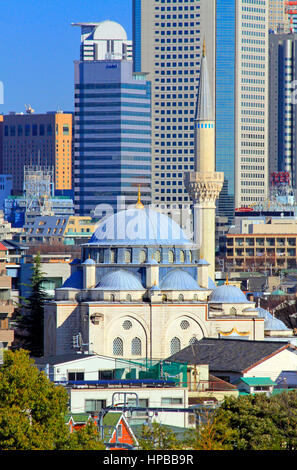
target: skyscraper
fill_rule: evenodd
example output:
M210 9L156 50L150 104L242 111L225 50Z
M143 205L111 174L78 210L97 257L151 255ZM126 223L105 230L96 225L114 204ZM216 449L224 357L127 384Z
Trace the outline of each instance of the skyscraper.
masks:
M199 73L203 39L205 39L207 45L211 95L214 104L215 98L215 0L133 0L133 47L134 67L136 72L142 71L148 73L148 79L152 84L152 202L157 205L172 205L183 206L191 203L184 184L184 172L194 170L194 123L197 87L199 83Z
M236 29L234 39L236 45L235 54L236 73L235 88L235 207L248 206L265 199L268 193L268 113L269 99L268 90L269 68L269 45L268 22L269 0L236 0Z
M289 17L287 11L286 4L286 0L269 0L269 30L278 33L284 33L289 32Z
M292 84L297 82L297 68L296 64L297 56L297 34L270 34L270 45L269 49L270 55L270 62L269 91L270 95L269 104L269 155L270 173L284 171L289 173L291 182L293 187L297 188L297 176L296 159L297 153L296 116L296 105L294 105L291 98L296 86L292 88Z
M126 56L105 54L108 46L115 39L121 38L126 41L122 26L108 21L106 26L102 23L93 27L93 35L98 42L101 37L101 55L75 62L75 206L76 212L82 215L90 215L98 205L108 204L116 211L120 197L125 197L125 204L133 204L137 200L138 186L141 185L142 199L145 203L150 203L151 197L151 99L150 84L144 73L134 73L132 60L126 60ZM119 42L117 46L119 50L123 50ZM84 24L80 24L83 32L85 28Z
M216 170L219 172L223 171L225 179L223 187L218 200L218 215L228 217L230 223L234 216L234 194L235 186L234 182L235 144L235 78L236 74L235 51L236 13L235 0L216 0L216 100L215 104L216 116Z

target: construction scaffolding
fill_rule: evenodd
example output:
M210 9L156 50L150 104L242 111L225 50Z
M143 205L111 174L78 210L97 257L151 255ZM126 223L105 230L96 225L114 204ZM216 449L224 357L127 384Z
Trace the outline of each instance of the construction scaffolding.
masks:
M23 187L26 207L25 205L26 218L38 215L44 216L45 215L53 215L51 201L54 195L54 169L52 166L26 165L24 168L24 183Z

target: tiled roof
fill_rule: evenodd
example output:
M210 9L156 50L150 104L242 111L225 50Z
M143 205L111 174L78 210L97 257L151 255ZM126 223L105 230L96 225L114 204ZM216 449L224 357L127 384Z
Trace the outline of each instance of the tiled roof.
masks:
M204 338L191 345L176 353L167 359L168 361L185 362L189 364L208 364L210 371L217 372L227 371L242 372L265 360L269 357L276 354L286 348L295 349L288 343L273 341L257 341L238 339Z

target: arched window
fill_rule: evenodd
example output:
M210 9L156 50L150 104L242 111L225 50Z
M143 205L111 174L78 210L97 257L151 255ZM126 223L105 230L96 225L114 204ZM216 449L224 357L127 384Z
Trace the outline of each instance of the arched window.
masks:
M189 342L189 345L193 345L197 342L198 342L197 338L196 337L192 337Z
M184 301L184 295L182 294L180 294L178 298L179 301L182 302Z
M194 301L198 301L198 295L196 294L194 294Z
M139 261L141 264L146 262L147 260L147 254L145 250L141 250L139 256Z
M123 342L121 338L118 337L113 340L113 355L119 356L123 356Z
M161 253L158 249L155 253L155 259L159 264L161 260Z
M183 263L185 262L185 252L181 250L180 253L180 262Z
M131 294L127 294L126 299L128 302L132 302L132 298Z
M171 341L170 346L170 350L171 354L174 354L180 351L181 349L181 343L179 339L180 338L174 337Z
M235 307L231 307L230 312L231 315L236 315L237 313L237 311Z
M125 263L131 263L132 261L132 251L130 250L125 250Z
M117 261L117 254L116 249L111 249L110 252L110 263L116 263Z
M112 294L110 296L110 301L113 302L115 301L115 296L116 295Z
M169 263L173 263L174 261L174 252L171 250L169 250L168 255L168 261Z
M142 344L140 339L136 337L136 338L133 339L131 343L131 354L135 356L140 356L142 353Z

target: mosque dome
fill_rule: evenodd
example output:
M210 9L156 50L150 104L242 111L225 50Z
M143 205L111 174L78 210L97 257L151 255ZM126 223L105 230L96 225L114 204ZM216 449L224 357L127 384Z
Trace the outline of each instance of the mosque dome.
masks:
M163 290L174 290L178 291L183 290L201 290L201 288L193 277L187 272L181 269L174 269L168 273L160 283L160 288Z
M249 302L245 295L238 287L231 285L226 284L221 286L220 286L215 289L214 290L210 296L209 300L210 302L223 303L233 303L237 304L242 303L249 303Z
M107 290L130 290L128 291L145 290L138 278L130 272L126 270L120 269L108 273L101 279L96 288Z
M288 330L288 329L284 323L280 320L276 318L268 311L262 308L259 307L255 309L258 311L258 315L260 318L264 318L264 328L265 330L276 331L281 331Z
M169 217L161 213L146 207L137 207L121 211L116 213L103 219L98 225L91 239L85 246L91 247L96 246L172 246L192 247L192 243L187 239L184 232L180 226Z

